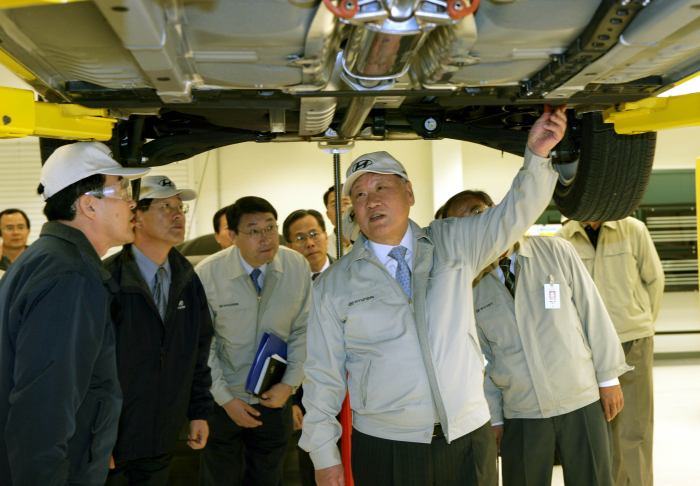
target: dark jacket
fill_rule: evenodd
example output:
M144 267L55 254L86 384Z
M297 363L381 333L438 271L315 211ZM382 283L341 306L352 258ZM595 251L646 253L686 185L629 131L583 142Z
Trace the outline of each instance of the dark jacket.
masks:
M124 398L117 442L114 451L115 460L131 460L157 456L173 450L184 421L204 419L213 408L213 398L209 390L212 382L208 360L213 328L203 287L191 264L176 250L170 250L171 282L164 322L157 311L152 293L142 276L131 250L131 245L126 245L122 251L106 260L105 265L122 288L112 303L111 310L117 342L117 365Z
M114 334L109 315L109 302L118 289L90 242L81 231L56 221L43 225L39 240L21 254L0 282L0 484L4 486L103 485L107 475L111 453L116 438L121 399L116 367Z

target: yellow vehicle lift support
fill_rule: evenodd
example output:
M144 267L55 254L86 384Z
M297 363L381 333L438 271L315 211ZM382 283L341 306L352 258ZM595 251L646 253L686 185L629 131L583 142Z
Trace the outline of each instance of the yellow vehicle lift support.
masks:
M649 98L635 102L623 103L603 111L603 120L607 123L614 123L615 132L619 134L633 134L677 128L700 126L700 92L685 95L659 98Z
M108 141L112 136L113 127L118 121L110 113L108 109L92 109L73 104L62 104L38 102L34 100L34 92L27 90L0 87L0 138L15 138L29 136L77 140L91 140Z

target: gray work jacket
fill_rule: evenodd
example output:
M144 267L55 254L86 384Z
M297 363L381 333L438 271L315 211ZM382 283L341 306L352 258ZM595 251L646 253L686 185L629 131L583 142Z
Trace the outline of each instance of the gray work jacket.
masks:
M555 234L569 241L577 252L593 279L616 329L622 343L654 335L654 323L658 315L663 295L665 279L662 265L650 235L644 223L631 217L619 221L605 222L601 225L596 250L591 243L581 223L572 220Z
M586 406L599 399L598 383L609 381L632 369L626 365L624 353L614 328L594 283L571 245L562 239L551 237L524 237L518 243L515 270L515 299L509 292L496 273L498 263L494 262L476 279L473 291L477 329L482 350L488 361L484 386L492 423L502 422L504 418L545 418L564 414ZM546 309L544 286L550 282L559 285L560 309Z
M478 344L471 296L472 282L480 271L513 244L528 229L549 203L556 179L549 160L535 156L527 151L525 161L503 203L475 217L434 221L424 230L410 220L414 238L411 300L374 254L365 247L366 238L361 234L350 252L324 272L314 283L307 339L303 404L307 409L300 446L310 453L317 470L341 463L336 443L342 433L336 418L348 389L353 416L353 426L361 432L384 439L421 443L431 443L436 412L449 443L487 423L490 415L483 389L484 372L483 357Z
M257 295L251 279L240 262L238 246L232 246L207 258L196 267L196 271L204 287L213 317L215 335L212 342L209 360L213 382L211 391L217 404L222 405L236 397L250 404L258 404L258 399L245 391L245 384L264 332L274 333L286 342L288 347L288 366L281 382L297 388L303 379L302 366L306 357L306 333L311 286L310 268L305 258L301 254L287 248L280 247L276 256L268 266L260 299Z

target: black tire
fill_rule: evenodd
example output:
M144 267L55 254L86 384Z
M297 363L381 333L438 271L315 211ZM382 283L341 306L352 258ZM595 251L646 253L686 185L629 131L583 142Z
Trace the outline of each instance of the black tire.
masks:
M633 135L619 135L614 132L613 125L603 123L601 113L587 113L583 117L580 155L577 165L556 167L560 172L560 179L554 191L554 200L557 207L565 217L573 220L599 222L620 220L629 216L637 209L642 200L649 182L653 163L656 141L656 132Z

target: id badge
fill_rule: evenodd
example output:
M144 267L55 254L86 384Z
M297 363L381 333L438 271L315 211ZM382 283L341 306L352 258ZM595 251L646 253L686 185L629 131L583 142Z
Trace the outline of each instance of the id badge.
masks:
M544 284L544 289L545 309L560 309L560 295L559 284Z

